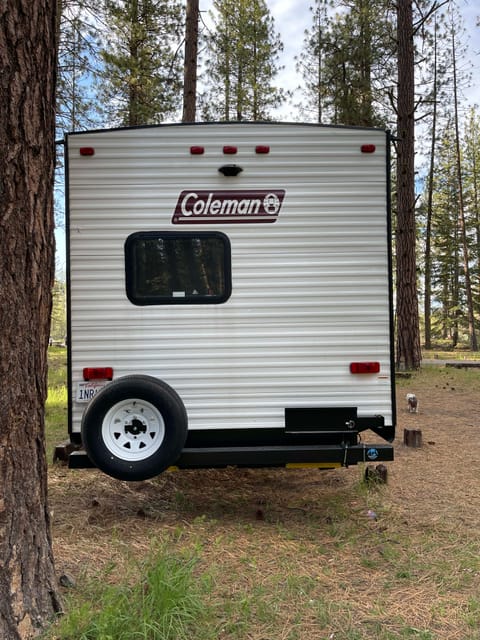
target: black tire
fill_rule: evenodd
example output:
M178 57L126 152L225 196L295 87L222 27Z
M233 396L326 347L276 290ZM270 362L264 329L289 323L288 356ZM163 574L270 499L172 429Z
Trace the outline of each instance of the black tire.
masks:
M153 377L141 375L133 375L120 378L110 383L93 398L82 418L82 441L88 456L97 467L108 475L121 480L143 480L156 476L174 463L178 458L186 440L188 420L184 404L176 392L164 382Z

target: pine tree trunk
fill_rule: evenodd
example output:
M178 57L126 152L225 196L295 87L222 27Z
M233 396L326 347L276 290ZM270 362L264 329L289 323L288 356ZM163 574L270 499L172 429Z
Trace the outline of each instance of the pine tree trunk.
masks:
M418 369L421 361L416 265L416 238L414 172L414 56L412 0L398 0L397 7L398 67L398 84L397 198L396 262L397 312L397 343L396 364L399 369Z
M2 89L0 93L0 137L2 149L0 156L0 354L0 385L2 396L0 407L0 637L10 640L31 638L59 608L52 553L47 502L47 473L44 446L44 404L46 396L47 351L54 265L53 205L55 49L55 0L4 0L0 9L0 60Z
M127 113L123 122L126 126L136 126L146 124L142 117L140 89L138 78L132 72L128 85L128 106ZM130 60L129 64L131 68L138 63L139 49L139 44L138 35L133 27L128 38L128 48ZM137 0L131 0L128 6L130 25L136 25L139 21L139 10Z
M431 296L432 266L431 245L433 206L433 186L435 166L436 133L437 119L437 23L435 19L434 31L433 87L432 94L433 107L431 133L431 143L429 167L428 182L428 190L425 237L424 288L424 335L425 349L431 349L432 345L431 336Z
M185 50L184 77L183 108L182 122L195 122L196 110L197 61L198 39L199 0L187 0L186 15Z

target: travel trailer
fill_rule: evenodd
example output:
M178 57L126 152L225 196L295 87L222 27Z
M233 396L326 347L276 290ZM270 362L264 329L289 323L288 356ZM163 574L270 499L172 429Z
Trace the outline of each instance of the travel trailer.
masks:
M68 461L71 467L94 466L116 478L135 481L150 478L169 468L199 468L228 466L333 467L392 460L395 423L389 197L389 134L384 130L301 124L259 123L208 123L151 126L72 133L66 136L67 180L68 359L69 437L75 448Z

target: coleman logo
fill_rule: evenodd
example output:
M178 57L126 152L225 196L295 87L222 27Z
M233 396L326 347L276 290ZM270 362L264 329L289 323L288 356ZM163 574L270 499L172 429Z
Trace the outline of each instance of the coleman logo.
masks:
M275 222L279 214L285 194L285 190L244 190L222 191L190 191L181 191L172 219L172 224L253 223L271 223Z

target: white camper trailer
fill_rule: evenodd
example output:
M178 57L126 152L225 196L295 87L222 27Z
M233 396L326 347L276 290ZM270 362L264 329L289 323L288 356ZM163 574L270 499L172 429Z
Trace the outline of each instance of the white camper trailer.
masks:
M116 478L136 480L151 477L170 467L187 468L225 466L307 466L325 468L393 459L394 415L389 197L389 133L375 129L268 123L225 123L156 126L74 133L66 136L69 388L69 432L71 441L79 450L70 455L70 467L95 466ZM364 431L374 432L371 445Z

